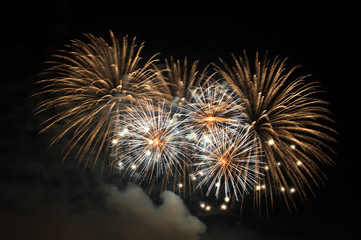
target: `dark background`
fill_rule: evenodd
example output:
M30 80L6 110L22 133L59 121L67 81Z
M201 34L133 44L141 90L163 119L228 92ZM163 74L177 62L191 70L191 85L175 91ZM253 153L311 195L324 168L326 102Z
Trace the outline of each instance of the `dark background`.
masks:
M36 75L44 69L44 62L50 59L50 55L74 38L85 39L82 33L89 33L109 39L109 28L118 36L128 35L146 43L143 54L145 58L160 52L160 58L172 56L179 59L187 56L189 60L200 59L200 66L205 66L210 62L217 62L220 57L231 63L231 51L238 56L245 49L250 57L258 51L263 55L267 50L270 57L288 57L288 66L302 64L301 74L312 74L312 79L319 81L326 93L322 96L329 101L336 123L333 127L338 131L337 142L334 148L338 155L334 157L337 166L325 169L328 179L327 184L316 191L316 197L298 205L298 210L290 215L285 207L279 206L267 218L248 213L240 217L238 211L212 216L198 216L209 227L203 239L214 239L224 231L233 234L234 238L250 235L240 233L237 228L246 228L260 239L344 239L351 238L357 228L356 222L359 218L358 157L354 156L358 136L359 75L359 39L360 29L356 22L355 6L341 6L334 4L318 7L312 5L285 7L274 10L270 8L249 8L241 6L230 6L227 10L211 11L156 11L151 8L141 11L134 10L121 6L91 2L85 5L70 3L66 1L50 1L41 4L17 3L3 6L1 34L3 42L2 47L2 64L0 92L2 106L1 117L1 140L0 185L3 189L0 193L2 212L18 212L22 205L14 204L23 193L9 190L10 185L38 184L32 163L37 161L42 166L49 166L46 160L50 155L52 167L44 168L51 176L53 168L58 170L57 175L84 174L91 179L98 174L83 173L70 164L61 165L57 148L46 150L51 133L38 136L40 120L31 115L37 99L29 96L40 90L33 84L40 78ZM48 186L56 186L56 179ZM189 206L191 210L195 208L190 201ZM30 202L25 209L31 209ZM10 199L4 196L15 196ZM0 215L2 221L7 221Z

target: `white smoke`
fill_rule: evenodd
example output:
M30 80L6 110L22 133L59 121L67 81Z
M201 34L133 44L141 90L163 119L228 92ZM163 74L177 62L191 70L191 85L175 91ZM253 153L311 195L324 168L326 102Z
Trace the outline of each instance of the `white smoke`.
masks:
M98 194L96 196L104 200L101 201L97 200L97 204L89 204L88 200L79 205L65 199L60 199L55 203L47 204L42 194L45 190L33 188L33 194L37 195L31 205L21 204L22 208L21 212L17 211L6 211L2 213L3 218L0 222L0 239L35 239L40 240L51 239L56 240L60 239L93 240L99 239L108 240L140 240L144 239L149 240L185 240L196 240L200 238L200 234L205 232L206 226L196 217L191 214L178 196L171 192L166 191L163 195L161 206L156 206L141 188L133 186L128 187L125 191L119 191L114 185L102 184L105 190L102 195ZM21 186L20 189L13 189L17 192L24 189ZM24 200L28 198L24 193Z
M110 194L107 198L107 203L109 207L117 212L122 220L120 224L122 239L155 239L160 240L165 239L184 240L182 239L194 240L199 239L199 234L204 233L206 229L205 225L195 217L191 215L186 207L178 196L171 192L167 191L163 193L163 202L159 207L154 205L145 193L139 187L130 187L124 192L118 191L114 186L108 189Z

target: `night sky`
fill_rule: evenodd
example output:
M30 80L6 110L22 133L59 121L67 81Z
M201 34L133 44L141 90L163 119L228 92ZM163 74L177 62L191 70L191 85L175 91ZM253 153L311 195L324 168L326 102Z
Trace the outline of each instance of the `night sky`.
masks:
M356 22L355 6L297 6L281 8L275 11L270 8L258 9L238 6L220 11L156 11L152 9L141 11L131 10L123 6L91 2L86 6L59 0L44 4L15 4L3 6L1 25L2 44L1 99L2 107L0 113L1 128L0 179L0 239L213 239L350 239L355 233L359 216L358 175L357 157L353 154L358 136L358 92L359 38L360 29ZM139 42L145 41L143 56L147 58L157 53L161 59L172 56L183 59L186 55L190 61L199 59L201 68L212 62L218 62L218 56L231 64L231 52L239 56L245 49L251 58L257 51L263 55L267 50L270 57L288 57L287 66L303 65L298 72L303 75L312 74L311 79L320 82L325 92L322 97L330 102L330 109L336 122L333 126L339 134L334 148L338 155L333 157L337 166L323 169L328 178L327 183L315 191L315 196L304 202L299 201L297 210L290 214L283 203L276 203L268 217L259 215L252 209L246 209L241 216L237 207L223 211L214 210L206 213L199 208L199 199L182 199L170 192L166 193L160 205L155 196L149 196L138 186L128 186L116 175L107 170L101 175L99 170L92 171L78 169L71 156L62 164L60 151L65 140L49 150L48 145L55 129L38 136L43 116L33 116L33 110L41 98L31 96L41 89L33 84L40 79L38 74L45 69L44 62L50 59L52 54L73 39L85 39L82 33L89 33L109 39L109 28L119 37L126 35L137 38Z

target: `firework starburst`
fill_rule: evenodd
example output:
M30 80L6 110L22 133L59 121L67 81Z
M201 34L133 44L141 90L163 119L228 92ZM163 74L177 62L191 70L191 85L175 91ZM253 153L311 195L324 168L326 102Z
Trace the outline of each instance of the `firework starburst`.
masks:
M52 144L57 142L66 135L70 134L71 138L67 145L66 157L77 144L81 147L77 151L77 157L80 164L85 158L85 166L92 162L94 167L102 148L107 146L106 140L111 129L114 124L112 120L124 110L124 104L140 98L155 98L159 96L156 91L154 80L155 73L149 70L149 66L155 61L154 56L140 65L140 54L144 44L136 45L135 38L131 41L125 36L120 43L110 31L111 39L110 45L103 38L99 38L89 34L85 34L88 41L74 40L67 46L67 50L62 51L54 55L55 60L50 62L51 66L46 73L47 79L40 81L41 84L46 84L41 94L49 95L49 98L40 103L37 109L37 113L54 108L58 111L45 121L42 132L59 123L63 125L53 139Z
M243 110L241 99L235 94L235 92L228 87L223 86L218 83L214 83L213 85L207 84L203 87L199 87L191 90L192 99L184 105L183 109L187 114L186 122L189 123L189 130L190 134L195 136L199 143L203 141L201 140L210 141L209 136L217 128L229 131L238 131L238 128L244 124L244 115L242 114Z
M207 66L203 71L199 72L198 67L198 61L194 61L191 65L189 65L186 57L183 62L182 62L171 57L170 60L166 59L164 60L165 68L161 70L153 64L153 68L157 76L157 80L162 84L158 85L159 91L169 104L172 104L176 106L182 106L186 101L190 101L192 95L190 89L194 88L203 83L203 84L211 79L213 75L207 75Z
M207 190L206 195L208 196L213 191L217 199L222 195L227 198L233 197L238 201L240 196L252 189L254 185L258 185L261 174L259 171L259 151L254 143L256 140L249 131L249 129L239 129L239 131L228 131L216 128L210 135L211 140L207 145L198 145L198 153L194 155L196 162L194 163L196 176L200 179L197 187L207 186Z
M317 185L325 177L319 164L332 164L332 160L326 152L332 152L327 143L335 140L331 137L333 130L326 124L332 121L329 116L326 102L317 98L320 91L317 83L309 81L307 76L292 78L293 74L298 66L286 71L285 61L278 58L271 60L266 57L260 60L257 54L254 65L251 65L246 55L243 57L233 56L235 65L231 66L222 61L222 66L214 65L216 70L230 85L244 102L244 111L247 117L247 121L255 139L255 143L263 153L262 160L267 164L264 171L265 175L262 185L266 191L258 191L261 187L256 188L255 199L259 205L263 195L272 202L275 195L281 196L286 200L288 205L293 199L291 195L298 192L301 197L306 197L306 189L312 190L311 182Z
M149 101L144 102L140 102L131 106L123 116L113 134L113 155L114 159L113 164L120 165L132 176L136 176L136 181L140 182L153 182L161 179L165 182L169 181L170 177L178 176L183 173L183 167L185 159L187 159L188 143L184 141L184 133L185 129L179 113L175 112L168 108L162 103L155 105Z
M136 39L130 40L126 36L119 41L110 31L110 42L86 33L86 41L74 40L55 55L40 84L44 86L41 92L47 99L38 104L36 113L48 112L50 116L43 124L42 132L57 125L61 126L52 140L51 145L64 138L68 138L65 149L64 159L72 152L76 153L75 158L86 167L90 165L94 168L102 153L111 153L110 164L124 170L124 174L140 183L152 183L160 179L164 187L169 183L182 189L187 184L206 189L206 194L236 200L253 189L256 205L273 203L276 196L285 199L288 207L294 205L294 194L304 198L326 179L321 166L333 164L329 142L334 142L334 130L328 125L332 122L327 102L320 99L320 86L305 76L294 77L297 66L287 70L286 61L279 58L271 59L266 56L261 60L257 54L253 65L245 53L243 58L233 55L234 65L227 65L222 59L219 65L213 63L213 73L208 66L199 72L198 60L189 65L187 60L164 59L164 69L160 69L154 56L144 60L139 56L145 44L136 45Z

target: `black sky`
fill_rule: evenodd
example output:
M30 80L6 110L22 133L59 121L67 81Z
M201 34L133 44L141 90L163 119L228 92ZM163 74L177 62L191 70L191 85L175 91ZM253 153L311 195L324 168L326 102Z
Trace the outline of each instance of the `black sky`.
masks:
M356 229L355 218L358 218L358 178L357 157L352 154L355 150L353 142L357 139L358 89L359 42L357 36L361 31L356 21L355 7L332 5L318 7L312 6L297 6L282 8L275 11L271 9L249 9L245 7L235 7L232 12L227 10L211 11L156 11L152 9L137 11L102 3L85 5L70 3L66 1L49 1L43 5L34 3L5 5L2 10L9 13L2 16L3 58L1 80L1 96L3 108L1 115L1 126L4 132L1 136L1 150L0 187L4 190L0 191L1 214L7 218L13 212L29 211L32 205L17 204L26 184L41 185L45 182L49 188L64 184L63 178L67 178L66 184L83 187L83 177L75 177L68 179L71 174L83 175L72 166L59 164L60 158L56 160L56 149L45 152L48 135L37 136L39 120L33 117L31 112L37 100L28 97L38 90L33 84L39 78L35 75L45 69L43 62L50 60L50 55L72 39L79 38L84 39L81 33L91 33L108 39L110 29L118 36L137 36L138 40L146 42L143 56L148 57L160 52L160 58L172 56L179 58L187 57L191 60L199 59L202 67L212 61L217 62L219 56L229 62L232 54L241 54L244 49L252 57L258 50L262 55L267 51L271 57L280 56L289 58L288 63L290 67L301 63L301 74L312 74L312 79L319 81L326 92L324 96L330 103L336 122L335 127L339 134L338 138L339 144L333 146L338 154L334 157L337 164L333 169L325 169L329 179L326 185L316 191L316 198L300 204L298 211L289 216L285 208L279 207L267 220L249 212L239 218L237 210L227 215L208 216L200 215L199 219L205 223L208 229L203 239L214 239L218 236L227 236L231 239L245 238L264 239L349 239ZM90 192L83 201L98 202L91 198L99 195ZM93 176L86 175L88 181L97 182L101 176L96 175L98 180L92 180ZM70 194L65 191L53 192L47 188L50 194ZM57 206L54 196L46 200ZM38 172L40 176L49 176L34 180ZM48 157L53 159L50 166L46 161ZM189 205L190 210L194 212L195 206ZM39 199L36 197L25 197L25 199ZM39 208L39 203L34 202L34 207ZM57 176L51 180L55 170ZM13 185L19 186L11 191ZM36 194L46 193L39 190Z

